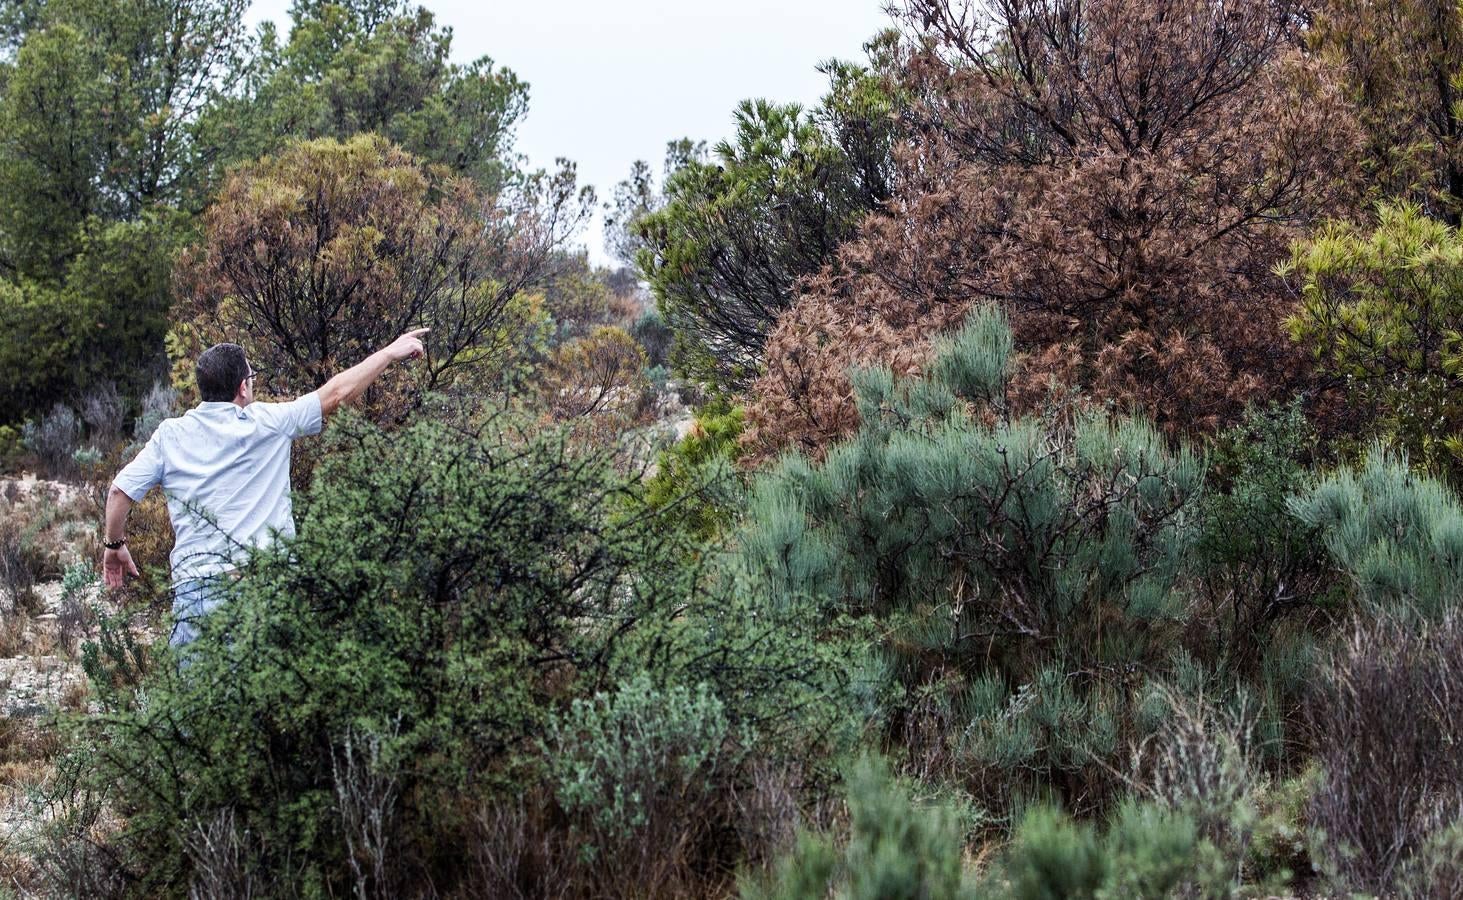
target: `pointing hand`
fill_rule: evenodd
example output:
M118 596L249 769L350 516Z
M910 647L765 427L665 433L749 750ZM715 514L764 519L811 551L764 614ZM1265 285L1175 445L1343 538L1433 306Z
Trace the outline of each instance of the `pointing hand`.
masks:
M426 354L422 337L429 332L430 328L419 328L403 334L385 348L393 361L399 361L411 358L420 358Z

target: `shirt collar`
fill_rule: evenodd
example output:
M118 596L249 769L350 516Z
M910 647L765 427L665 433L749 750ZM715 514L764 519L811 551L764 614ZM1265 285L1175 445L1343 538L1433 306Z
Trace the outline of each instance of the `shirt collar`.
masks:
M231 411L236 419L248 419L247 408L239 406L231 401L200 401L194 409L201 415L212 416L228 415Z

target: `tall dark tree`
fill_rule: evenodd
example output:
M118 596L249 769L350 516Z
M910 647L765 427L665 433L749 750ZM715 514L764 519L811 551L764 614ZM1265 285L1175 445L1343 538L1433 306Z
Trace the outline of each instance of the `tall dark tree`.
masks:
M735 112L736 135L715 148L712 160L688 159L666 179L664 205L633 220L637 262L677 340L675 359L680 369L721 389L746 387L760 370L763 344L779 315L794 301L800 280L817 272L832 260L834 248L853 235L860 220L890 197L896 97L879 64L888 37L870 44L875 63L867 67L832 61L822 67L832 82L829 92L814 110L757 100L743 102Z
M0 280L0 320L5 334L0 340L0 421L14 421L104 380L135 394L166 369L163 342L169 306L172 257L188 234L191 214L202 207L208 188L207 167L223 153L201 127L207 107L226 94L252 46L242 21L246 0L31 0L0 6Z
M206 106L221 96L245 60L250 43L242 22L247 0L51 0L22 7L14 58L0 63L0 270L54 282L61 277L62 267L80 250L86 221L133 221L156 207L201 208L203 187L198 176L219 148L199 139L199 123Z

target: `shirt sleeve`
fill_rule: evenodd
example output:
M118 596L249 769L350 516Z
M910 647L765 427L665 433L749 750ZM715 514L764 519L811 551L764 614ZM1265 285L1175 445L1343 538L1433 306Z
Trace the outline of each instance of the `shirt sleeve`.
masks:
M248 409L262 426L291 439L319 434L323 424L321 401L318 392L311 392L292 401L280 403L251 403Z
M140 502L150 489L162 481L164 473L164 464L161 444L164 428L160 426L155 431L138 455L120 471L114 479L112 483L134 502Z

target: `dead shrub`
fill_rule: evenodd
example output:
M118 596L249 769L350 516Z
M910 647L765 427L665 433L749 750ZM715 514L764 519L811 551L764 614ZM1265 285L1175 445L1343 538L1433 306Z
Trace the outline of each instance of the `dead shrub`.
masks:
M1202 696L1186 697L1171 689L1157 686L1168 712L1152 739L1143 743L1136 768L1146 793L1160 803L1193 819L1202 837L1210 841L1221 854L1230 883L1237 888L1241 882L1241 867L1259 818L1254 799L1257 786L1252 717L1242 705L1237 711L1220 707Z
M1313 689L1306 710L1323 775L1309 806L1318 865L1338 888L1386 894L1394 888L1398 874L1445 828L1463 818L1463 615L1455 611L1438 622L1406 622L1391 618L1357 624L1323 679Z
M654 827L637 851L618 858L611 854L586 852L582 836L544 790L536 789L520 795L482 804L473 816L467 851L469 864L458 893L462 897L525 900L541 898L689 898L726 895L732 882L729 864L697 852L706 849L673 833L672 829ZM725 796L698 811L709 818L731 812Z
M347 732L331 759L332 772L340 825L347 844L348 858L358 898L395 896L389 850L397 831L395 822L400 783L400 771L385 764L382 754L382 736L352 731Z
M556 830L548 821L549 799L540 791L532 791L524 795L479 807L473 818L473 833L468 845L470 869L464 885L464 895L524 900L547 896L551 885L558 885L566 894L573 881L571 874L574 860L560 830Z
M799 801L804 779L797 764L779 764L770 760L759 759L749 764L745 782L733 789L732 798L737 811L736 830L746 863L753 865L767 865L794 846L799 830L806 825ZM821 821L825 815L814 815Z
M189 900L245 900L259 895L269 887L258 880L251 864L253 854L247 834L241 834L235 823L233 808L224 808L206 822L199 822L186 841L189 859L192 865L192 879L189 889Z
M20 656L26 647L26 630L30 620L29 616L20 611L0 616L0 658Z
M71 408L58 402L41 419L26 422L23 429L22 440L27 449L34 454L41 471L51 477L65 477L74 471L73 453L77 450L81 435L81 420Z
M114 384L108 382L92 387L80 400L80 413L89 430L91 440L97 445L104 446L115 442L121 434L125 418L126 406Z
M16 613L29 610L34 612L35 598L33 589L43 565L34 543L34 536L19 524L17 513L12 505L0 519L0 589L4 589L9 614L13 617Z

